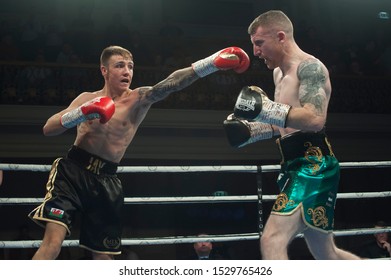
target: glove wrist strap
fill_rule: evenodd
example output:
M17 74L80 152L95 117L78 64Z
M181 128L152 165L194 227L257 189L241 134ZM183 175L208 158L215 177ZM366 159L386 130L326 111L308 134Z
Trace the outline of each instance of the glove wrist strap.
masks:
M81 108L78 108L76 109L66 113L61 117L60 121L62 126L69 129L70 128L74 127L80 123L85 121L86 119L85 115L82 112Z
M256 122L248 122L248 126L250 127L250 138L252 142L269 139L273 137L274 136L274 132L273 128L271 124Z
M268 102L263 102L262 106L262 110L255 120L268 123L272 125L275 125L279 127L284 128L286 127L286 119L291 108L289 105L275 102L271 101L266 101Z
M213 63L216 56L216 54L213 55L195 62L192 65L192 67L196 74L201 78L213 73L219 70Z

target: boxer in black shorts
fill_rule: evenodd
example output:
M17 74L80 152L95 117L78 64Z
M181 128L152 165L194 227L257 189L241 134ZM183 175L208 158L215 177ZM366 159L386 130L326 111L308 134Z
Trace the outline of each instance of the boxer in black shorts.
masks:
M54 259L58 257L64 240L69 233L76 212L80 212L82 217L80 245L91 251L93 259L113 259L113 255L121 253L121 230L120 213L123 203L123 196L121 184L115 173L117 167L134 137L137 130L152 105L166 97L171 93L185 88L200 78L219 70L232 69L240 74L248 68L250 62L247 54L241 48L231 47L222 50L185 68L175 71L164 80L153 86L145 86L131 90L130 86L132 81L134 64L132 54L127 50L118 46L110 46L103 50L100 60L100 69L105 82L103 88L94 92L85 92L76 97L67 108L51 116L43 127L44 136L53 136L63 134L66 130L77 126L77 136L66 158L58 159L54 162L47 185L47 192L44 202L30 214L34 221L46 227L41 246L32 259Z
M69 150L67 157L63 158L59 158L54 161L46 187L47 191L44 202L30 213L29 217L33 219L38 224L44 227L46 222L51 222L61 225L65 227L69 236L74 216L79 210L82 214L82 220L80 234L80 246L95 252L115 254L120 254L121 234L121 225L120 216L123 203L123 193L121 183L116 174L118 164L107 161L97 156L91 154L75 146Z

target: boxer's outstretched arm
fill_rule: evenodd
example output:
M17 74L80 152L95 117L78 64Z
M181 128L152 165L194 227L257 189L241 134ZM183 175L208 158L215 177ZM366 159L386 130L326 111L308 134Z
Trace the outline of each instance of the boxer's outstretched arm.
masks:
M248 69L250 62L249 58L245 51L237 47L228 47L206 58L194 62L190 67L178 70L169 75L168 77L151 88L152 87L147 87L139 89L139 94L147 100L152 103L159 101L167 97L170 93L178 91L188 86L200 78L201 78L220 70L227 70L231 69L238 73L243 73Z
M172 93L180 90L187 87L200 78L194 71L191 66L187 68L181 69L176 71L171 74L165 79L152 87L144 88L140 88L139 93L140 95L144 95L147 100L152 103L162 100Z

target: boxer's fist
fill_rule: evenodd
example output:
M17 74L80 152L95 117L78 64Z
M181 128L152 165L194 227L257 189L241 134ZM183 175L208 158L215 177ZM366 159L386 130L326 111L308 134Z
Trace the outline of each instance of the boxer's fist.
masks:
M192 66L196 74L200 77L204 77L219 70L227 70L232 69L238 73L242 73L247 70L250 64L250 59L245 51L238 47L228 47L204 59L198 61L192 64Z
M108 122L114 113L115 111L115 106L113 101L110 97L104 96L100 97L98 97L91 100L80 106L81 112L82 110L83 115L85 115L87 119L92 119L99 118L102 124Z
M269 124L258 122L253 122L236 118L232 113L227 118L223 123L227 138L231 146L239 148L252 143L262 140L269 139L273 137L273 127Z
M71 128L75 126L84 121L94 119L100 119L100 123L105 123L109 121L115 111L115 105L113 101L110 97L104 96L100 96L102 97L97 97L85 103L79 107L65 114L61 118L61 125L66 128Z
M246 52L240 48L236 47L229 47L218 52L216 56L213 61L214 65L220 70L225 70L232 69L236 72L238 73L242 73L248 69L250 62L250 60Z
M275 102L270 100L267 96L265 92L260 88L255 86L247 86L243 87L237 99L234 109L234 113L235 117L250 120L254 120L278 126L284 128L286 127L286 119L291 108L289 105Z

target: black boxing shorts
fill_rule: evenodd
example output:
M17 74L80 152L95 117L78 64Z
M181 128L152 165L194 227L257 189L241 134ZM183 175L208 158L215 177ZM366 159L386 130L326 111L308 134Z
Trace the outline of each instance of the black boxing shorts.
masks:
M319 156L334 156L331 145L325 133L325 129L318 132L304 132L298 131L288 135L282 137L277 139L276 142L280 152L281 158L281 165L291 160L302 157Z
M116 174L117 164L103 159L73 145L65 158L59 158L55 160L52 166L46 188L46 194L43 203L33 210L28 216L40 226L45 227L46 222L56 223L65 227L69 236L71 232L71 225L75 218L75 214L81 212L80 246L94 252L109 254L120 254L122 226L121 221L121 213L124 200L122 186L121 182Z

